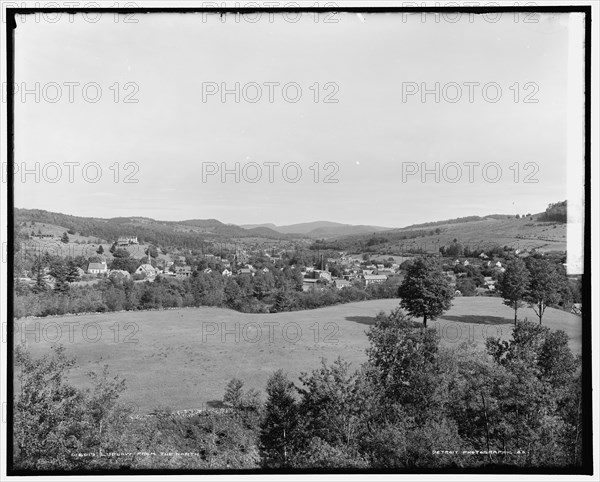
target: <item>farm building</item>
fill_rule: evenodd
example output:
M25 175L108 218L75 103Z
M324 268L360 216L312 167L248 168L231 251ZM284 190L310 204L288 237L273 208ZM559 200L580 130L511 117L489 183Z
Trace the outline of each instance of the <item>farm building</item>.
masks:
M316 278L319 279L324 279L328 281L331 281L331 274L329 271L323 270L314 270L313 272Z
M175 273L178 278L186 278L192 275L192 268L189 266L179 266L175 268Z
M117 242L118 246L125 246L133 244L139 244L137 237L138 236L120 236Z
M318 284L317 285L318 280L316 279L305 279L303 280L302 291L307 292L317 288Z
M334 280L333 283L336 288L341 289L345 287L350 287L351 285L350 281L338 279L336 280Z
M386 281L388 277L385 275L364 275L363 277L365 285L365 286L369 286L371 284L378 283L382 283Z

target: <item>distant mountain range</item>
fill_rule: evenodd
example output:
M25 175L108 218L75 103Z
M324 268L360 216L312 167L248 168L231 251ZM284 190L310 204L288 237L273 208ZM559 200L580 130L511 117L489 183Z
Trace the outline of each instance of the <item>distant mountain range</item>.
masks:
M247 224L239 226L246 229L266 228L284 234L299 234L314 238L333 238L341 236L345 236L363 234L370 234L391 229L387 227L363 225L355 225L345 224L327 221L317 221L279 226L271 223L261 224Z

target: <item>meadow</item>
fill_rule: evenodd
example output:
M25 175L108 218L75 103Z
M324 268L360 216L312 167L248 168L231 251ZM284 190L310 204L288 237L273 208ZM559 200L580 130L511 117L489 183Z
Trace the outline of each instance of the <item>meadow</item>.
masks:
M76 358L76 366L68 377L77 387L87 386L87 372L108 365L111 374L126 379L127 389L121 397L123 401L135 404L141 414L160 406L177 410L219 406L227 382L235 377L243 380L246 386L263 392L268 376L280 367L288 372L293 381L302 373L318 367L323 356L330 362L340 356L357 367L366 360L367 338L365 334L379 311L389 312L398 306L399 299L384 299L338 305L314 310L268 314L246 314L227 309L207 307L151 311L104 313L19 320L14 322L15 344L25 343L36 357L48 353L52 344L64 344L68 355ZM464 297L454 299L452 308L443 316L428 324L439 332L443 344L451 346L464 341L472 341L483 349L487 335L510 339L514 312L498 298L484 297ZM566 331L570 338L570 347L576 353L581 353L581 317L548 307L543 320L545 326ZM525 307L519 310L519 318L538 321L533 310ZM18 377L15 377L15 390L18 390Z

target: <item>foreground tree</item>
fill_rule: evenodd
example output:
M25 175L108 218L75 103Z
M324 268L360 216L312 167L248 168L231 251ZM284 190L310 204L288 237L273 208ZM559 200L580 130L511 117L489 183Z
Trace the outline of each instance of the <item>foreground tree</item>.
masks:
M537 323L521 322L515 326L511 340L507 341L489 337L486 342L487 351L496 363L505 370L507 377L504 382L496 381L494 397L500 412L490 418L491 433L497 436L496 445L517 448L529 447L516 463L526 466L564 466L570 463L579 463L577 453L574 449L581 443L580 409L577 394L581 389L579 374L579 365L568 346L569 339L565 332L558 330L554 331Z
M367 351L369 364L372 369L369 375L384 403L401 404L404 411L418 417L424 415L435 404L433 395L437 387L436 366L439 339L434 329L424 329L416 328L406 315L398 309L387 316L381 312L376 318L375 323L367 333L370 345Z
M15 355L15 363L18 375L14 409L14 459L16 468L34 470L67 470L114 466L122 461L107 454L122 451L123 431L127 428L128 417L132 410L117 404L118 396L125 389L124 380L109 377L106 366L101 374L90 373L93 389L81 390L73 387L66 380L67 373L74 365L74 360L67 358L63 347L53 347L53 355L35 359L27 351L18 346ZM95 453L102 457L92 458L78 457L76 453Z
M532 258L528 264L528 269L530 274L528 288L525 299L533 309L538 317L541 325L544 312L548 306L558 303L565 288L567 282L565 274L558 269L555 263L549 260Z
M408 267L406 276L398 290L398 294L401 299L400 306L412 316L423 317L423 323L426 328L428 319L434 320L450 308L453 297L453 291L437 259L419 257Z
M521 259L517 258L511 260L507 263L505 271L498 284L498 289L503 299L504 304L514 309L514 323L517 324L517 315L518 309L523 305L523 301L527 293L527 289L529 281L529 273L525 264Z
M278 370L268 380L266 389L267 395L264 418L261 424L260 444L261 454L264 466L270 468L284 467L289 466L294 454L299 436L298 425L298 408L295 397L295 387L282 370Z

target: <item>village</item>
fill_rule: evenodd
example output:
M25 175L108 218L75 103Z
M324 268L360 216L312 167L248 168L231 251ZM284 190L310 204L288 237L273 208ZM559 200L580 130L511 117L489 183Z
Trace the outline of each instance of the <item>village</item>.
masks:
M111 257L107 256L102 245L91 244L89 248L94 250L94 255L82 260L79 256L75 284L91 284L99 279L115 277L132 280L137 283L153 282L160 277L171 279L184 280L198 273L219 275L225 278L245 276L255 277L258 273L267 274L274 270L282 271L287 267L299 271L302 278L302 290L306 292L331 288L341 289L353 286L365 287L383 283L394 277L402 281L404 265L415 257L410 255L396 256L377 255L372 258L367 254L350 254L344 251L328 252L329 256L319 255L313 263L298 264L290 263L294 258L292 250L248 246L236 248L235 252L224 255L209 253L198 254L190 250L180 250L163 256L154 246L141 246L136 235L121 236L113 243ZM462 257L454 258L447 255L443 258L444 273L455 288L454 296L462 296L460 280L476 275L475 295L494 295L498 275L504 272L503 262L505 258L482 252L476 257ZM114 260L124 255L133 260L126 248L136 247L134 252L145 253L125 270ZM47 266L42 269L42 278L49 288L53 288L56 280L51 273L51 268ZM36 282L34 273L22 273L18 280L28 286ZM516 249L511 255L526 257L530 253ZM48 234L37 234L39 239L54 238ZM43 243L34 248L39 251L43 251Z

